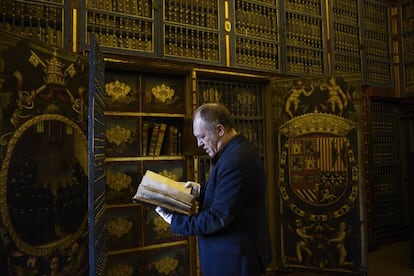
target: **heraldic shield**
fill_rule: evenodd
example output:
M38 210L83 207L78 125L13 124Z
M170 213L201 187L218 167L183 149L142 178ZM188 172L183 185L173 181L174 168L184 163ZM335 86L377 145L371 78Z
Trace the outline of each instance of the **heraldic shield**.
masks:
M284 148L287 152L287 160L289 164L288 176L291 189L298 199L308 205L321 206L326 206L333 205L341 199L351 187L351 190L357 192L357 175L351 175L357 172L354 155L350 145L349 139L345 137L305 138L289 139ZM348 209L350 202L342 206L342 209L336 211L334 216L339 216ZM354 195L350 200L355 201Z
M291 118L278 126L278 140L279 150L278 171L276 176L280 195L280 262L279 266L283 270L293 271L297 270L328 273L330 275L352 274L363 275L366 269L365 251L366 245L361 193L363 182L360 176L361 167L358 160L358 130L356 122L348 117L349 111L344 107L340 113L329 112L329 104L324 112L317 109L319 106L315 96L312 102L301 100L303 105L314 106L301 114L287 114ZM320 82L316 81L308 85L314 87L312 93L321 93L321 89L315 88ZM306 110L300 105L297 110Z

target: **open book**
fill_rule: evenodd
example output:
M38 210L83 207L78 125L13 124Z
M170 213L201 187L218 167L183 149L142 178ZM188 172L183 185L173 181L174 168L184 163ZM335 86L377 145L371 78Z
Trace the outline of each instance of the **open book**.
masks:
M184 188L184 182L178 182L157 173L147 170L133 198L133 202L136 203L140 201L154 205L163 207L184 214L190 214L194 205L195 197L191 193L191 188Z

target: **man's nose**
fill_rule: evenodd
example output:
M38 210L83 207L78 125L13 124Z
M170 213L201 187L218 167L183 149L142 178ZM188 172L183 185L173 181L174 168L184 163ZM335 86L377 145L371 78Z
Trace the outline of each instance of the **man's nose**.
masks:
M203 145L202 141L200 140L198 140L197 143L198 147L202 147Z

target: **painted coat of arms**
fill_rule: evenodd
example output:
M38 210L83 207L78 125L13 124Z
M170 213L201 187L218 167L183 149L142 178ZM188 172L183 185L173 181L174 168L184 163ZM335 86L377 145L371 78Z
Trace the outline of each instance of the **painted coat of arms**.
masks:
M281 250L281 267L290 270L297 268L316 272L347 273L364 272L362 251L364 246L363 217L360 212L361 204L360 192L361 188L360 170L358 162L358 130L356 122L349 118L355 118L355 107L352 96L356 95L350 84L341 79L330 77L330 82L336 81L341 85L340 90L345 91L347 103L342 105L339 111L327 101L321 85L325 81L320 79L311 80L307 79L300 82L309 86L310 92L294 108L290 105L292 90L290 86L283 84L278 87L278 92L282 91L281 86L288 96L282 94L278 99L285 99L281 117L289 118L278 126L279 159L278 163L277 180L280 196ZM294 80L291 85L298 84Z
M290 164L289 176L292 189L299 199L311 205L329 205L341 198L347 188L348 184L347 165L348 165L347 154L347 143L349 146L349 141L343 137L330 137L326 138L303 138L290 140L288 145L289 149L288 156Z

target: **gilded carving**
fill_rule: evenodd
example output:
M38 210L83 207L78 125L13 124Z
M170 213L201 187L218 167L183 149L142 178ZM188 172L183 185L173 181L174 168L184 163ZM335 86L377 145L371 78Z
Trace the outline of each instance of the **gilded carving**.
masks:
M114 127L106 129L105 132L105 136L108 142L113 143L118 146L122 145L121 144L129 142L132 136L132 134L131 130L122 127L118 125Z
M85 99L87 90L85 86L80 85L70 88L69 85L69 80L74 78L80 72L84 70L83 65L71 63L67 68L59 60L56 49L49 59L42 59L38 54L31 50L27 62L35 68L40 68L43 73L43 83L36 87L31 87L26 91L25 82L29 82L29 78L34 77L25 75L19 70L15 70L12 75L16 81L16 90L17 95L16 102L16 107L10 119L11 124L16 127L24 120L41 113L63 113L64 106L69 103L71 110L79 121L83 119L85 108ZM54 100L58 99L59 104Z
M214 88L211 88L203 90L203 102L207 103L208 102L220 102L220 96L218 90Z
M163 258L156 262L149 264L150 266L154 266L157 271L162 275L169 275L176 270L176 269L179 264L178 260L169 256L167 256Z
M167 170L163 170L158 173L173 180L177 181L179 180L179 176L175 173Z
M284 124L280 126L280 131L286 136L290 138L298 137L299 136L314 133L326 134L330 134L342 136L346 136L351 130L355 128L355 123L342 117L336 116L331 114L323 113L308 113L294 118L290 120Z
M162 218L158 217L154 217L153 222L154 226L154 230L161 235L162 234L167 232L168 230L169 232L169 224L165 222Z
M107 275L110 276L120 276L118 275L126 276L130 276L134 275L134 272L133 267L132 267L129 265L124 265L123 264L115 266L109 270Z
M155 97L155 100L164 103L171 103L175 101L173 99L175 95L175 90L171 88L167 85L166 84L162 84L160 85L154 86L151 90L152 95Z
M131 91L131 87L128 85L118 80L114 80L116 81L105 84L105 91L106 95L110 97L112 101L116 101L126 103L130 103L134 101L135 101L135 97L133 97L129 96L129 95Z
M106 178L107 176L107 183L106 183L109 188L118 192L129 187L130 186L132 182L132 177L124 173L117 172L107 171Z
M131 231L133 224L133 223L125 219L121 218L116 218L116 219L109 221L106 225L106 227L105 227L109 234L118 238L119 238L128 233Z

